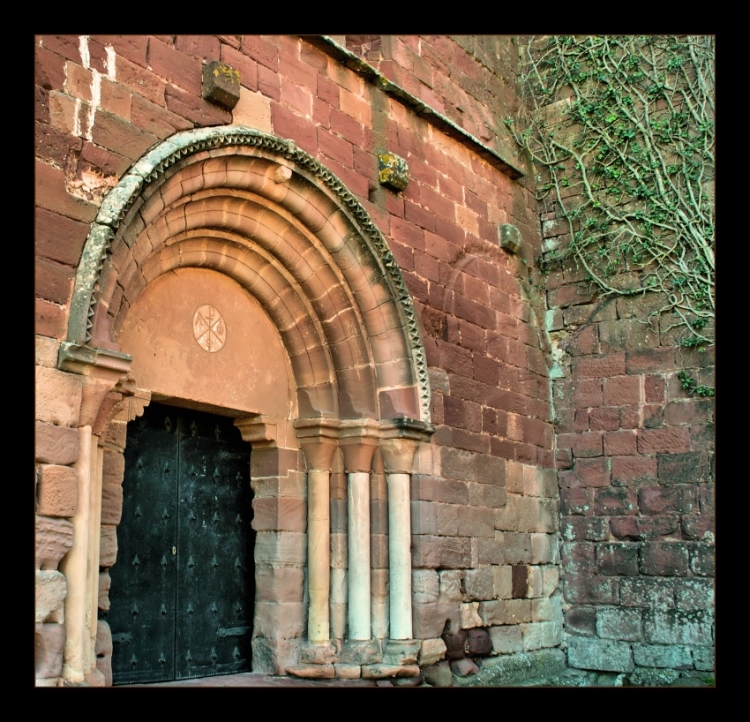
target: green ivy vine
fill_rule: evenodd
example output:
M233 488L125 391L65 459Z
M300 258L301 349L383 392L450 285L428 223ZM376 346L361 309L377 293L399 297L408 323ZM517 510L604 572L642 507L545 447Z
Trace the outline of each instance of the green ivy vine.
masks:
M505 122L534 165L539 199L555 203L557 213L567 224L567 234L547 242L539 262L543 271L575 263L603 295L654 295L653 315L667 316L661 332L676 328L680 345L702 349L713 343L715 296L713 171L714 167L714 37L619 36L531 38L526 47L520 86L528 103L517 119ZM708 391L696 385L689 390L708 396Z

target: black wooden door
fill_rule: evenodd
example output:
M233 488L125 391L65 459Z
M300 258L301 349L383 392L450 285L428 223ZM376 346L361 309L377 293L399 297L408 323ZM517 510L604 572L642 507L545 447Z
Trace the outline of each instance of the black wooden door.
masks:
M230 419L152 403L141 417L128 425L125 466L123 516L118 531L118 560L111 570L111 609L101 616L109 621L113 640L113 684L158 681L249 671L254 601L252 498L249 476L249 448Z

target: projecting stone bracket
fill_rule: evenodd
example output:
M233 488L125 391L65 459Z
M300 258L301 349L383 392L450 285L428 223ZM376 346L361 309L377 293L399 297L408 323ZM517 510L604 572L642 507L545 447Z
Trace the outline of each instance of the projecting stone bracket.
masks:
M205 100L229 110L233 109L240 99L240 75L237 70L219 61L213 61L203 66L202 79L202 96Z

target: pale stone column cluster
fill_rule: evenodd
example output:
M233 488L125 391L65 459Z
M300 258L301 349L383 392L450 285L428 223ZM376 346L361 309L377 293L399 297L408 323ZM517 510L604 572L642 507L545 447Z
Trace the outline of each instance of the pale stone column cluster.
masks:
M433 427L422 422L400 419L377 422L370 419L337 421L328 419L302 419L294 423L307 465L308 523L308 644L302 649L299 665L286 669L291 674L304 677L379 677L413 675L419 643L412 640L410 485L413 459L420 442L429 439ZM347 557L346 586L347 632L345 640L333 638L330 624L332 599L338 593L344 579L331 577L340 569L331 569L329 495L331 468L337 446L341 451L347 483ZM388 492L388 538L389 580L388 619L382 619L383 606L372 587L373 571L371 561L371 472L375 453L379 448L384 462ZM332 604L339 606L338 598Z

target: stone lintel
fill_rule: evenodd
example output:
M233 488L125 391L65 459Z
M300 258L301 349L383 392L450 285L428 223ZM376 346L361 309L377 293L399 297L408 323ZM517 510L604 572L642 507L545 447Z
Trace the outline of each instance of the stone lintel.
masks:
M312 419L300 419L293 421L297 434L298 440L305 456L308 471L330 471L334 452L337 446L340 422L334 419L324 418L316 418Z
M359 472L370 473L374 453L379 444L379 427L377 421L370 419L363 419L359 420L343 420L340 427L339 442L343 454L346 473Z

